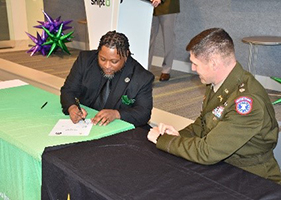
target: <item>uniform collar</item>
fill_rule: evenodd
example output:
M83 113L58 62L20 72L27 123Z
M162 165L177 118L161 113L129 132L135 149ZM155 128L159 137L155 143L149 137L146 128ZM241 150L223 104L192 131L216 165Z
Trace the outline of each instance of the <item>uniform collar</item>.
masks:
M208 112L218 106L225 103L230 95L232 94L234 90L238 89L241 84L242 84L243 78L245 71L239 63L237 61L237 63L226 79L222 82L222 84L218 89L215 94L210 91L213 91L212 85L208 87L210 88L206 90L205 98L206 96L206 98L203 105L204 109L203 111L204 113Z
M242 84L243 78L243 76L245 72L239 62L237 62L235 66L232 70L228 76L224 81L219 89L218 88L219 93L228 93L227 91L231 92L232 91L236 89L238 85Z
M225 79L220 82L221 83L215 84L217 85L212 84L212 88L215 93L217 92L220 87L223 83Z

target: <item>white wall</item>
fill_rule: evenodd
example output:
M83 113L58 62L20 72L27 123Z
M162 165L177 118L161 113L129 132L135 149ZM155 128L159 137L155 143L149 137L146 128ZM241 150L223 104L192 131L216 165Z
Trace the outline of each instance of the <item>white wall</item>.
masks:
M39 24L37 21L45 21L43 11L42 13L43 7L43 0L25 0L26 4L27 22L27 32L35 36L37 31L41 34L42 31L40 29L32 27Z
M7 0L6 2L7 6L8 22L9 24L10 38L16 42L16 47L21 46L25 46L27 47L29 39L25 32L27 32L33 35L37 34L36 33L36 29L31 26L38 25L37 21L44 21L44 17L42 12L43 6L43 0Z

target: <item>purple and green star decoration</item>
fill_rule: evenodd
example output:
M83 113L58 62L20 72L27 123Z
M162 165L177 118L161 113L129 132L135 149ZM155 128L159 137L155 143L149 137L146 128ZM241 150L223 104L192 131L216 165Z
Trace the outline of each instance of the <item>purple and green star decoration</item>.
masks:
M31 53L30 56L33 56L36 52L40 52L43 56L47 56L48 57L53 53L59 48L63 50L65 52L69 54L71 54L70 53L65 44L65 43L70 42L73 37L72 35L74 31L72 31L66 34L63 31L73 28L71 26L67 26L68 24L72 22L72 20L62 21L60 21L61 17L54 19L48 15L45 11L42 11L45 16L47 20L46 22L36 21L41 25L33 26L36 28L42 29L42 34L40 35L37 31L37 37L34 36L28 33L26 33L31 40L36 44L30 48L27 52L27 53Z
M26 33L29 37L35 44L36 45L32 46L33 47L26 52L29 53L31 52L30 56L32 56L37 52L41 52L42 55L45 56L47 55L47 52L49 52L51 46L49 45L44 45L42 44L46 42L46 36L45 31L43 31L41 37L40 35L37 31L37 37L35 37L30 34L26 32Z
M42 27L46 28L47 29L52 33L58 32L60 25L63 24L63 28L62 31L64 31L68 29L70 29L73 27L69 26L66 25L72 22L72 20L62 21L60 21L61 16L60 16L54 20L52 17L50 17L44 10L42 11L45 16L47 20L46 22L38 21L37 21L40 25L35 26L33 27L42 29Z
M47 41L41 45L45 46L46 44L46 46L51 45L51 48L47 56L48 58L52 53L52 52L56 50L59 47L65 52L69 54L71 54L70 53L67 48L65 44L66 43L72 41L70 40L72 37L73 31L72 31L67 34L62 34L62 30L63 24L61 24L59 29L57 33L53 34L44 27L42 27L46 32L48 35L49 36Z

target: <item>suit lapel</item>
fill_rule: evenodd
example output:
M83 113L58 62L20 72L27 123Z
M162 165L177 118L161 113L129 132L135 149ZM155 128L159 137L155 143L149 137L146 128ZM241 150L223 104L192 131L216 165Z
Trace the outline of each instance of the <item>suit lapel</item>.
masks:
M89 99L89 100L93 105L96 100L96 98L97 98L100 91L100 86L102 83L103 76L99 74L101 74L100 68L99 68L97 59L95 59L93 63L92 62L90 69L92 70L88 72L89 74L87 75L92 76L96 78L90 80L93 81L90 83L88 83L92 85L89 88L90 92L89 92L93 98L94 99Z

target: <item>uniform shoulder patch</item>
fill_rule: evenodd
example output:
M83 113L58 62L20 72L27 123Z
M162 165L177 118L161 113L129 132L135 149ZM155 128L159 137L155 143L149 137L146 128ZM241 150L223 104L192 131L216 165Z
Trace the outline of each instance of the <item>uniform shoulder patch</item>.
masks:
M245 96L241 96L243 97L240 97L235 100L237 114L238 113L242 115L246 115L250 113L252 109L253 100L250 98Z

